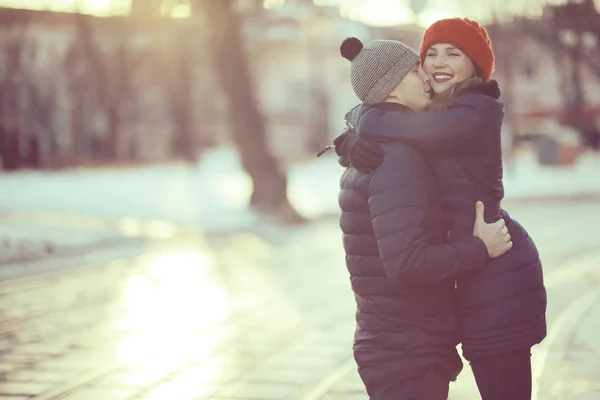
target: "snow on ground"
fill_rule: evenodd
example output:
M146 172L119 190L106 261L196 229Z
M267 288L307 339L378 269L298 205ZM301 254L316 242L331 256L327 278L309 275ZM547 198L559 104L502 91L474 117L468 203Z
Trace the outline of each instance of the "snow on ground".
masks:
M235 151L229 148L207 151L198 167L179 165L160 165L129 168L86 169L51 172L29 171L0 175L0 212L16 210L25 212L72 213L111 217L129 216L144 219L160 219L188 225L198 225L207 230L226 230L250 226L259 222L260 218L246 208L251 190L251 183L241 166ZM600 193L600 158L593 156L582 157L574 167L540 167L532 156L521 156L505 172L506 198L513 199L528 197ZM343 169L338 165L336 156L331 152L319 159L315 158L289 168L289 198L302 215L312 217L337 212L338 181Z

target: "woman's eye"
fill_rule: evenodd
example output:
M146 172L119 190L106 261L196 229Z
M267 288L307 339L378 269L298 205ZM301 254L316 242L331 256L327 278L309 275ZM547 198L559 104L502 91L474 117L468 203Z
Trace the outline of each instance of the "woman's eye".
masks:
M450 56L460 56L460 54L456 53L450 53Z
M432 53L431 53L429 54L427 54L426 57L431 57L436 55Z

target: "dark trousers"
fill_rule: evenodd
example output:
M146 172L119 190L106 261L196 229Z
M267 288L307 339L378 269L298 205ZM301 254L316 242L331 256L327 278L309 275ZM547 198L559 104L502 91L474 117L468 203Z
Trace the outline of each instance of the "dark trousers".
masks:
M523 351L497 356L478 359L471 361L471 366L482 400L531 400L532 388L531 355L530 350L528 349Z
M403 379L391 382L380 383L367 388L370 400L447 400L449 391L449 381L433 370L423 376L407 379Z

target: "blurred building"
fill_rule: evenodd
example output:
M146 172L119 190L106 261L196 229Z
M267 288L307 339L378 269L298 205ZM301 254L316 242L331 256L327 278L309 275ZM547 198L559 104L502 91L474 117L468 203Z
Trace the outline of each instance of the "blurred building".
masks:
M1 101L0 128L10 126L18 131L20 138L20 151L25 159L31 151L28 145L32 137L37 144L41 164L58 166L95 160L152 161L173 158L174 143L181 134L181 103L191 109L197 106L202 78L208 68L201 55L197 61L181 56L188 53L181 36L189 34L189 23L161 19L147 20L132 20L124 17L98 18L89 15L13 9L0 9L0 50L4 62L0 65ZM194 75L184 76L184 66L194 65ZM184 132L191 137L196 137L198 132ZM192 129L199 129L200 123L193 122ZM201 121L200 115L191 115Z
M508 22L494 24L488 27L493 43L496 56L496 72L494 77L499 80L507 108L507 118L504 122L514 134L524 136L533 136L544 134L549 120L577 130L588 145L595 140L600 140L600 55L598 37L600 33L600 18L592 26L579 18L597 18L598 14L591 2L592 8L586 10L584 17L572 12L571 5L547 7L543 17L534 19L518 18ZM567 11L573 28L561 24L556 17ZM575 7L584 7L583 2Z
M34 138L43 164L64 165L92 160L159 161L179 157L178 150L200 149L203 144L229 142L226 104L214 76L207 46L203 25L191 19L171 19L154 17L148 10L156 6L154 1L139 1L139 16L102 18L86 15L26 10L0 9L0 52L4 61L0 68L2 114L0 126L9 126L23 137L19 142L22 154L29 155L28 138ZM348 78L348 62L339 55L339 45L345 37L354 35L368 41L372 32L364 25L343 19L336 8L318 7L303 1L288 1L284 7L245 14L243 32L257 93L267 125L271 147L277 156L285 156L287 160L302 158L328 143L342 129L344 113L356 103Z
M96 160L103 161L151 162L180 158L193 159L203 146L231 142L226 102L213 71L204 24L194 18L182 19L161 18L155 15L156 0L140 0L132 17L98 18L91 16L43 11L0 9L0 139L19 151L28 164L65 165ZM237 8L243 19L242 31L257 97L265 120L271 149L280 159L291 162L311 157L342 130L344 113L358 103L349 83L349 62L340 56L339 47L344 38L355 35L365 42L375 38L398 39L418 49L424 28L413 25L385 28L373 28L342 18L336 7L317 7L305 0L287 0L283 6L267 10L248 6L257 3L240 1ZM500 83L507 108L506 130L520 135L544 133L548 119L567 124L587 121L577 129L590 131L600 123L600 54L592 23L584 30L557 28L556 18L548 14L538 19L518 19L489 26L496 54L497 70L495 76ZM581 115L573 114L579 107Z
M261 13L247 22L244 33L261 103L275 154L290 158L305 158L308 154L312 155L329 143L344 128L344 114L358 102L351 88L349 77L349 62L341 57L338 47L346 37L355 36L367 42L372 36L371 29L360 23L347 20L341 17L338 9L334 7L315 7L312 2L298 0L286 2L283 6Z

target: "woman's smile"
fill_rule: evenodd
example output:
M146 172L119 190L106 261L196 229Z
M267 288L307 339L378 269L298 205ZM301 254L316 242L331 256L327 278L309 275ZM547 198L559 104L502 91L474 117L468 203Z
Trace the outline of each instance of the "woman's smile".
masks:
M432 74L432 78L435 82L440 83L444 83L450 81L454 76L453 74L442 72L437 72Z

